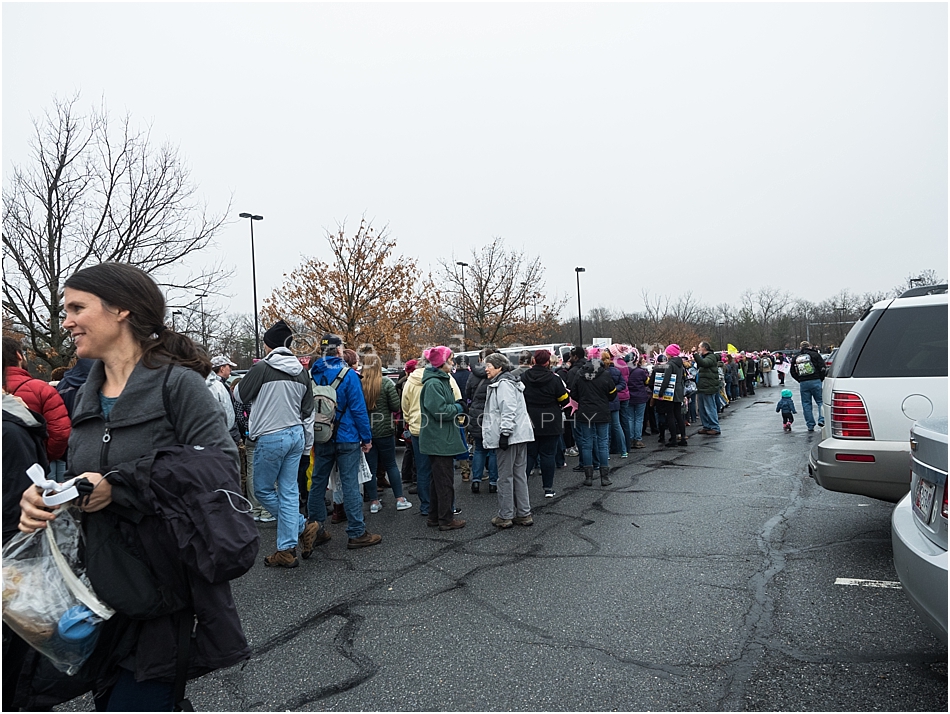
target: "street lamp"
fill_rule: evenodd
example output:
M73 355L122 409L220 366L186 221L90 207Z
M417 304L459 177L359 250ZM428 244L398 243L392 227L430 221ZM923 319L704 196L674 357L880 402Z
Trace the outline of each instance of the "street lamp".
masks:
M173 330L173 332L177 332L175 317L176 315L180 315L183 313L179 310L175 310L170 314L172 314Z
M206 293L200 293L195 295L199 300L199 307L201 314L201 328L202 346L207 350L205 327L205 315L203 307L203 299L209 295Z
M527 295L525 295L524 312L524 317L526 323L528 319L527 314ZM527 282L521 282L520 287L522 288L523 292L526 291L527 286Z
M580 273L585 272L585 267L575 267L576 278L577 282L578 317L579 341L579 346L583 349L582 313L581 308L580 277Z
M254 312L255 338L255 348L256 358L260 359L259 319L256 284L256 265L254 243L254 233L253 229L254 221L258 221L263 220L263 216L245 212L241 212L238 217L250 219L251 252L252 258L252 273Z
M465 292L464 269L470 265L461 261L457 261L456 265L461 267L461 296L460 303L462 314L463 340L462 347L463 352L466 350L467 342L466 323L465 306L464 307Z

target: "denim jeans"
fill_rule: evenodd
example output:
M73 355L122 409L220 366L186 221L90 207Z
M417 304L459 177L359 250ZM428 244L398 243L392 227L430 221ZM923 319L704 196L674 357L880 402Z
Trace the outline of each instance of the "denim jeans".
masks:
M635 441L642 441L643 433L644 418L647 405L645 402L640 404L631 404L632 418L632 439Z
M697 396L699 396L695 393L688 398L688 419L691 424L695 423L698 419L697 402Z
M139 711L170 712L174 710L174 682L163 682L156 679L137 681L131 671L120 667L118 680L113 686L107 689L96 702L97 709L101 711L111 711L126 712ZM99 709L101 699L108 698L103 709Z
M703 427L707 430L719 432L720 428L718 417L718 411L717 407L718 393L714 394L709 394L697 393L699 414Z
M386 437L373 437L372 448L366 455L367 462L371 471L374 475L373 479L364 485L365 492L372 502L378 499L378 486L376 476L379 462L381 461L385 470L395 498L400 499L403 495L401 474L396 463L395 436L391 435Z
M557 446L556 444L555 462L556 468L560 468L566 464L565 454L566 448L563 434L558 436Z
M610 453L627 453L628 447L621 424L621 418L620 409L610 411L611 422L610 421L608 449Z
M418 436L412 435L411 439L416 467L416 471L417 495L419 496L420 508L420 515L428 515L430 511L430 503L429 492L432 474L429 456L422 453L420 449L419 440Z
M340 442L314 443L314 463L311 480L311 486L308 502L309 521L323 523L327 518L325 496L333 465L337 464L347 522L346 534L350 538L360 538L365 532L363 513L363 503L359 485L360 460L362 456L361 445L356 442Z
M542 485L544 489L553 489L553 485L556 468L556 453L560 435L535 435L534 441L527 443L527 462L530 466L537 460L539 460L542 479Z
M575 421L575 437L579 443L580 452L580 461L583 466L595 466L601 468L608 468L609 455L610 429L611 424L607 422L588 423L585 419L581 418ZM595 453L597 457L595 465L594 460Z
M498 471L496 455L494 450L485 449L481 437L474 437L474 447L471 480L474 482L481 482L486 465L488 470L489 484L497 484L498 476Z
M800 383L800 392L803 414L808 430L812 431L816 424L813 413L812 406L812 399L817 404L819 416L818 421L819 425L824 425L824 419L822 413L822 380L818 379L813 379L804 381Z
M634 434L634 424L633 409L634 407L629 400L620 401L620 421L622 430L624 434L624 447L623 451L628 451Z
M254 452L254 488L257 499L266 510L277 517L277 548L280 552L296 547L298 537L307 521L299 511L299 497L297 471L304 448L304 429L302 425L296 425L268 434L263 434L258 438Z

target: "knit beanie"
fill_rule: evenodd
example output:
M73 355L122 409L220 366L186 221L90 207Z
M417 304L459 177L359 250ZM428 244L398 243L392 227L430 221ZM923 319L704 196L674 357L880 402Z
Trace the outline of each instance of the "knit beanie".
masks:
M414 359L411 359L405 362L405 372L408 374L412 373L416 368L418 364L418 360Z
M452 353L450 348L443 346L437 346L428 350L425 356L430 365L436 368L442 367Z
M790 398L794 395L790 389L783 389L781 392L781 396L784 398Z
M679 345L674 343L667 346L664 352L670 357L677 357L681 355L681 349Z
M587 349L587 359L592 360L599 359L601 358L602 348L594 346Z
M536 365L546 366L550 363L551 353L550 351L543 349L537 350L534 354L534 361Z
M289 347L293 340L293 334L289 326L283 320L279 320L264 333L263 338L264 344L273 349L280 347Z

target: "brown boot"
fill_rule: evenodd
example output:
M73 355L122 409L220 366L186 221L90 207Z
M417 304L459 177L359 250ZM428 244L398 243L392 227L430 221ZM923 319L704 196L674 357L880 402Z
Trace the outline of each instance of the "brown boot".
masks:
M348 520L345 511L344 504L334 504L333 511L330 519L332 521L330 522L335 524L345 522Z
M272 555L264 558L265 566L272 567L270 566L289 568L294 568L298 567L299 563L297 559L295 549L287 549L289 550L277 551Z
M301 549L301 558L308 559L311 555L314 548L327 542L331 539L331 535L325 528L323 523L317 522L308 522L300 536L298 543Z
M357 538L349 538L347 546L348 549L354 549L372 546L381 542L382 538L380 534L373 534L365 530L362 535Z

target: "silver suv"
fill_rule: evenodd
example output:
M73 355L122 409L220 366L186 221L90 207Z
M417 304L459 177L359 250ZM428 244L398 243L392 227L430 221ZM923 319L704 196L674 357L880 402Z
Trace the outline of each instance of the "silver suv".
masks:
M895 567L904 590L914 607L928 626L946 646L947 640L948 589L948 473L948 419L944 417L920 421L912 428L910 444L913 455L911 463L911 491L896 506L892 515L892 542Z
M908 492L910 484L908 467L909 451L908 433L915 420L948 415L948 309L947 284L913 289L896 298L879 302L870 307L845 338L824 381L822 411L824 422L819 443L811 450L808 472L826 489L897 502Z

